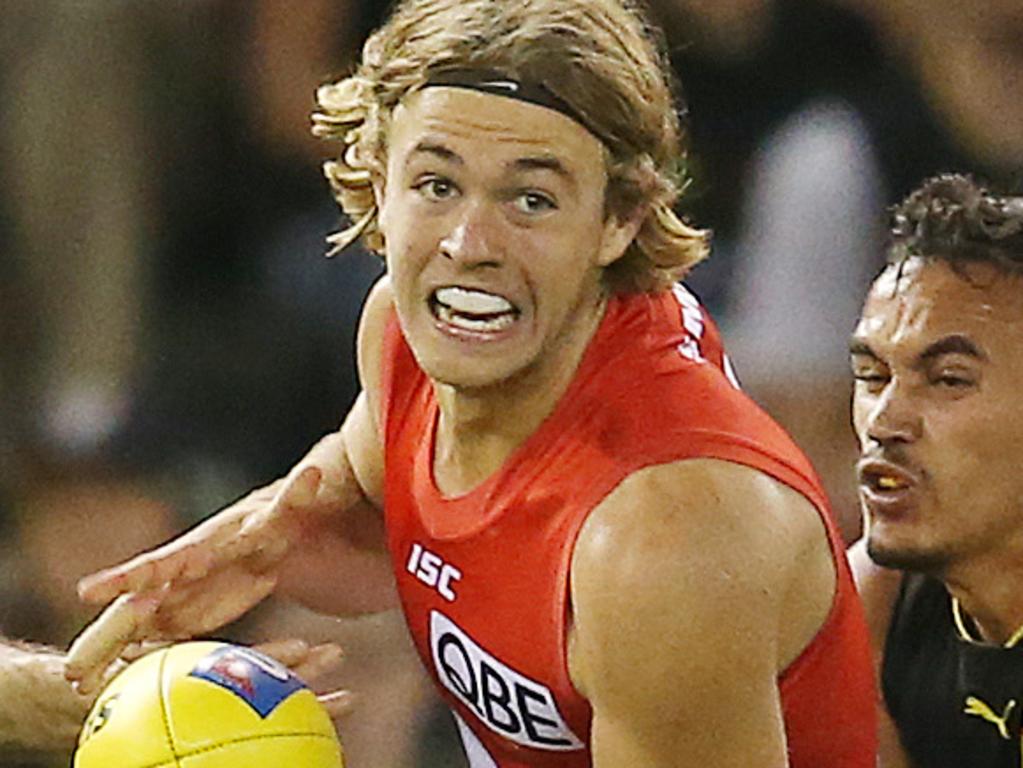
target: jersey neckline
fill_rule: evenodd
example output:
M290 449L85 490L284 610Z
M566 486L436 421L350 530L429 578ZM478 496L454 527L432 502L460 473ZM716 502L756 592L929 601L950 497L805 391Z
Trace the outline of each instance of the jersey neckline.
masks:
M440 413L438 401L431 390L425 418L426 434L415 451L413 471L416 485L424 490L420 503L423 524L433 538L448 540L472 536L493 523L506 510L504 505L490 503L498 494L530 462L524 461L527 455L535 459L539 446L550 445L578 402L577 393L591 379L590 374L607 364L618 353L620 345L613 341L631 322L622 322L622 315L649 312L648 302L628 301L625 297L613 295L608 299L603 318L590 340L568 387L539 426L512 451L499 468L478 485L464 493L448 496L439 489L434 471L434 459ZM537 469L542 469L542 462L537 464Z

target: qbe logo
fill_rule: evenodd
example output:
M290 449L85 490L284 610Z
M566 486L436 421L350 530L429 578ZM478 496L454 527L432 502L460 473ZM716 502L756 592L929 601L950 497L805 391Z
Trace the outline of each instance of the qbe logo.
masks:
M520 745L544 750L567 751L581 749L584 745L569 728L559 713L552 694L547 687L520 674L492 656L443 614L435 610L430 613L430 641L434 665L441 683L456 697L475 712L482 723L492 731Z

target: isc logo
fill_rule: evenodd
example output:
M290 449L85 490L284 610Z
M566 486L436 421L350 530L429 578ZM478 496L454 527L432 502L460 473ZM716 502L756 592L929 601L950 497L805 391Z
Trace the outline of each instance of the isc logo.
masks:
M464 704L471 708L489 729L518 744L539 749L563 751L580 749L584 746L561 717L552 694L547 687L517 672L492 656L449 619L438 611L430 611L430 641L434 665L441 683Z
M451 586L452 582L460 580L462 575L459 569L443 561L438 555L425 549L419 543L413 543L405 569L421 582L434 589L447 601L454 602L456 596Z

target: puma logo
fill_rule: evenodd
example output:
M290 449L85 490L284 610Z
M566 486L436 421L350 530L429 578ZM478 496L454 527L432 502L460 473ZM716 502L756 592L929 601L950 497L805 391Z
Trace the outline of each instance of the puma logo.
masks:
M1010 740L1011 738L1006 724L1012 711L1018 702L1014 699L1009 701L1005 708L1004 713L1000 716L985 702L973 696L968 696L965 701L966 706L964 710L964 714L977 716L995 725L1003 739Z

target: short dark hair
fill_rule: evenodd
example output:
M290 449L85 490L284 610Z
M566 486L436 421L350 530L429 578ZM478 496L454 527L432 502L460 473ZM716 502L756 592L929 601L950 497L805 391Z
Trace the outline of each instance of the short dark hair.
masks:
M945 260L955 267L978 261L990 262L1007 271L1023 274L1023 196L1004 195L991 192L968 175L948 173L929 178L891 210L892 217L888 255L889 264L901 265L906 259L914 256Z

